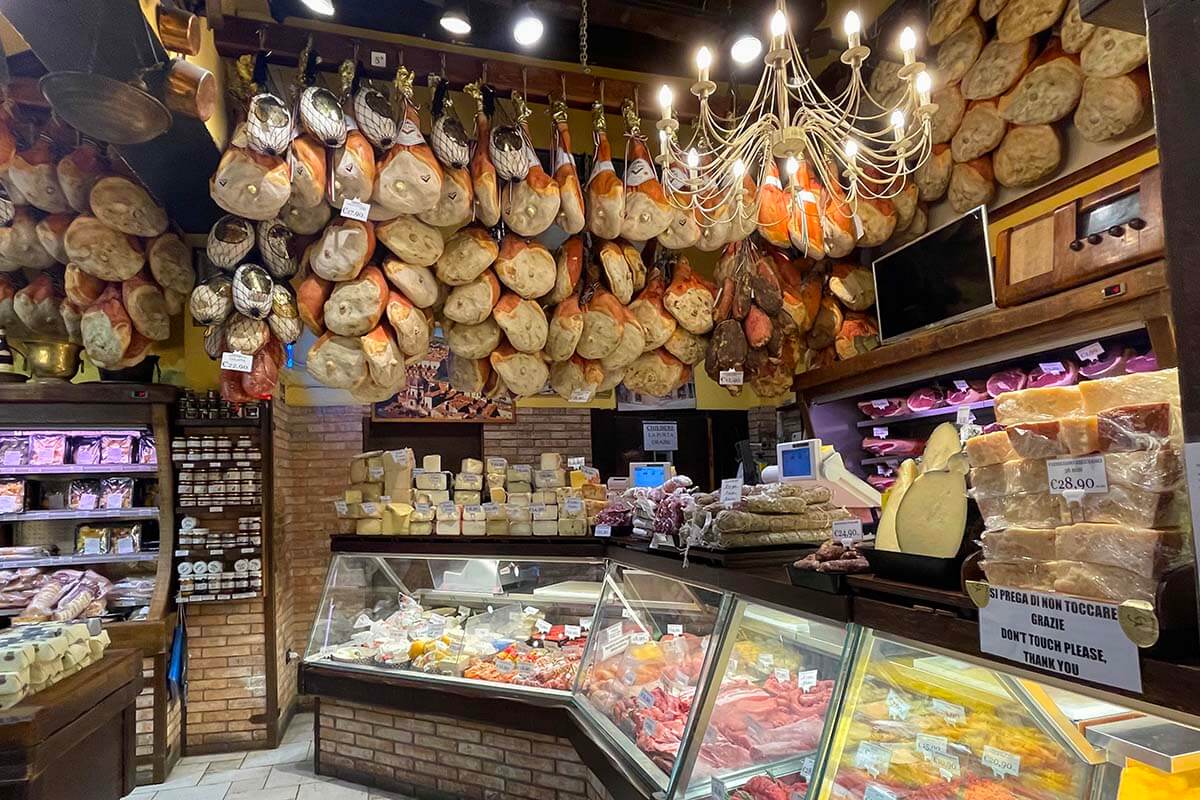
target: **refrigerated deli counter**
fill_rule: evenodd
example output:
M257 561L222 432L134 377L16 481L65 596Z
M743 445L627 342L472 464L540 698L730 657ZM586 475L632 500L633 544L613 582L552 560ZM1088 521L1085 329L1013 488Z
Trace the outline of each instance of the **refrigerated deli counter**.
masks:
M697 581L602 545L565 548L526 542L489 553L451 543L396 545L391 552L335 552L301 672L304 691L316 696L316 771L423 797L638 798L748 800L1118 800L1200 797L1200 729L1028 679L999 665L791 607L777 596L759 597L718 586L703 569Z

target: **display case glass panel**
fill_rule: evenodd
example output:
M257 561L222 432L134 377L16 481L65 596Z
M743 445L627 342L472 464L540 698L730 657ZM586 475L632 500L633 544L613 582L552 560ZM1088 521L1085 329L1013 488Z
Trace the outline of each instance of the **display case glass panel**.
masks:
M925 650L918 646L864 630L842 712L821 769L821 792L813 797L849 800L938 800L956 798L1043 800L1068 800L1090 797L1094 775L1094 755L1063 715L1050 712L1049 704L1033 699L1020 681L995 670Z
M413 676L435 676L441 679L490 682L529 690L567 694L574 682L603 581L604 568L601 560L548 558L503 559L340 554L334 556L305 661L354 669L397 671Z
M611 563L607 574L593 629L576 685L576 700L586 717L627 755L630 761L664 792L677 783L682 748L690 740L713 654L732 600L728 595L639 569Z
M735 793L746 800L803 799L812 776L831 705L836 712L836 697L846 671L847 627L743 601L732 616L728 657L715 667L714 680L719 676L719 688L709 706L700 746L686 785L685 798L725 798Z

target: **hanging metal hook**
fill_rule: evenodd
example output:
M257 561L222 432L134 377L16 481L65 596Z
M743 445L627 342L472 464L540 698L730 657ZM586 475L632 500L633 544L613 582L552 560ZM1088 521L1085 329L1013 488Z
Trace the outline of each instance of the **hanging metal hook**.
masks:
M561 98L564 104L566 103L567 99L567 95L566 80L565 73L560 73L561 94Z
M488 82L488 64L487 60L482 61L481 80L481 84L485 86Z
M447 79L446 61L446 55L443 51L440 55L440 75L444 81Z
M265 26L257 28L257 42L259 50L265 50L265 43L266 31Z
M527 81L527 67L522 66L521 70L522 80L522 95L526 98L528 98Z

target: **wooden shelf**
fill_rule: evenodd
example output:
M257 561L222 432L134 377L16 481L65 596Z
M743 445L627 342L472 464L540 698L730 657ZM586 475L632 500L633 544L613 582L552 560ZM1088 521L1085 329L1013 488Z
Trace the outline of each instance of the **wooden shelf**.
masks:
M860 421L855 425L859 428L887 427L891 425L940 417L956 416L959 409L964 407L973 411L980 410L993 410L995 401L989 399L984 401L956 406L947 406L924 411L907 414Z
M39 521L74 520L113 520L154 519L159 517L159 509L155 507L143 507L144 508L80 510L65 509L59 510L36 510L17 513L0 514L0 523L7 522L17 523Z
M84 465L64 464L62 465L30 465L0 466L0 473L13 476L70 475L131 475L144 474L157 476L159 468L157 464L99 465Z
M215 427L260 427L262 420L261 416L260 418L239 418L217 419L195 419L181 418L176 420L175 423L178 427L184 428L193 427L202 427L206 428Z
M0 568L7 569L14 569L30 567L44 567L59 568L80 565L131 563L148 562L158 561L159 551L145 551L136 553L122 554L73 554L28 558L0 560Z

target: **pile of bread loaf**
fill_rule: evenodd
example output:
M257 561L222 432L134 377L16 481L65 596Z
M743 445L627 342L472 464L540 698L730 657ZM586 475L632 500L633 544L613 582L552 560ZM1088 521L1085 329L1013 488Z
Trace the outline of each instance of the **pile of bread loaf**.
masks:
M983 536L984 569L990 582L1001 585L1067 593L1116 602L1132 599L1153 601L1161 574L1188 554L1190 521L1183 462L1179 383L1176 370L1170 369L1086 381L1074 386L1026 389L997 396L994 411L1004 429L967 439L965 450L971 465L971 490L987 529ZM1097 456L1089 472L1068 473L1065 483L1053 460Z
M1081 19L1078 0L939 0L927 31L928 44L936 46L933 101L939 107L932 119L933 153L915 174L916 193L922 206L946 199L957 213L991 202L998 184L1007 187L1036 186L1053 176L1060 169L1065 151L1063 129L1070 124L1085 141L1096 142L1122 138L1139 128L1149 109L1150 99L1146 64L1148 52L1145 36L1088 24ZM907 83L898 76L902 65L884 61L871 74L870 92L886 106L906 89ZM897 231L900 241L911 236Z
M0 326L16 338L81 343L93 365L112 370L135 366L145 358L154 343L170 337L170 317L180 313L195 282L191 250L175 232L168 232L168 216L119 159L110 160L100 148L54 120L40 127L0 113L0 179L5 193L0 199Z

